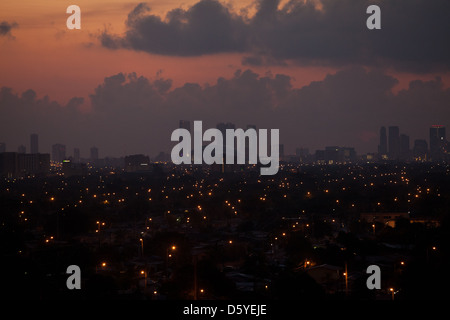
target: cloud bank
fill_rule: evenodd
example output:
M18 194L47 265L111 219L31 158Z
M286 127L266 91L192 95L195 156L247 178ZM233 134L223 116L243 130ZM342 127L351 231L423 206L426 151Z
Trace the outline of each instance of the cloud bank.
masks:
M11 29L18 27L18 24L15 22L11 22L4 21L0 22L0 36L8 36L12 37Z
M407 88L393 95L392 89L398 82L396 78L379 71L370 71L360 67L352 67L326 76L323 80L313 82L299 89L293 87L291 78L285 74L261 75L251 70L237 70L231 78L219 77L215 83L201 86L197 83L188 83L174 88L171 80L159 77L151 79L132 73L127 74L119 73L105 78L103 82L93 89L89 98L92 109L89 113L79 111L84 98L74 97L65 106L52 101L48 97L38 98L32 89L19 94L4 86L0 91L0 142L6 142L8 151L15 151L20 144L28 145L30 133L39 133L42 150L48 152L53 143L67 143L69 155L73 147L81 148L82 155L88 156L89 148L95 145L100 148L100 156L117 156L134 153L143 153L154 157L161 151L169 152L171 148L170 136L172 131L178 127L179 120L202 120L205 128L214 127L220 122L231 122L242 128L246 128L248 124L255 124L257 128L280 129L280 138L287 152L294 152L296 147L308 147L313 151L330 145L353 146L360 153L377 151L379 126L399 125L401 132L411 135L411 143L418 138L428 138L428 129L430 125L438 123L450 126L450 89L445 87L440 77L427 81L413 80Z
M126 21L127 32L122 35L111 34L107 31L102 32L99 38L103 46L112 49L123 48L157 54L175 56L196 56L219 53L236 52L245 54L242 63L246 65L277 64L291 61L300 64L330 65L334 66L359 65L385 67L412 72L430 72L438 70L448 70L450 66L450 43L448 39L450 35L450 2L446 0L379 0L375 2L381 9L381 30L367 30L366 25L367 17L366 8L375 1L365 0L309 0L303 1L291 0L281 6L280 0L255 0L256 13L250 17L244 9L236 13L227 5L215 0L201 0L188 9L174 8L163 18L152 13L150 6L142 2L130 12Z

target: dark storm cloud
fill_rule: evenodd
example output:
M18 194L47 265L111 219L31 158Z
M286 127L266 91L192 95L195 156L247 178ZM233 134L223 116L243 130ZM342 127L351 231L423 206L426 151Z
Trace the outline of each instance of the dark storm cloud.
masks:
M394 1L344 0L300 1L292 0L281 6L279 0L255 0L256 14L249 18L243 10L240 14L235 14L226 6L215 0L202 0L187 10L178 8L171 10L163 20L158 16L149 14L150 8L145 4L139 4L128 16L126 23L128 31L123 36L113 35L106 31L101 34L100 39L104 46L113 49L122 47L151 53L180 56L188 56L228 52L242 52L251 53L242 60L244 65L273 64L283 60L291 60L302 64L339 65L357 64L388 67L415 72L426 72L443 69L448 70L450 66L450 43L448 39L450 35L450 0L400 0ZM366 21L369 16L366 12L367 7L375 3L381 7L381 30L367 30Z
M187 10L175 9L169 12L163 22L159 16L146 14L151 10L146 4L142 3L135 7L129 14L126 23L128 29L124 38L111 35L104 31L100 38L102 43L105 47L112 48L124 47L136 50L140 50L158 54L170 55L189 56L225 52L238 52L244 49L246 36L243 32L246 26L241 18L232 14L228 9L216 1L202 0Z
M171 148L170 135L178 126L179 120L203 120L204 129L214 127L220 122L232 122L239 128L245 128L249 124L255 124L257 128L280 129L280 137L287 153L292 152L299 146L308 147L313 151L329 145L354 146L359 153L377 150L379 126L399 125L402 133L410 135L411 143L418 138L427 139L429 125L436 124L450 125L450 89L445 87L440 77L427 81L413 80L408 87L395 94L391 91L398 82L395 78L380 71L368 71L360 66L345 69L301 88L294 88L290 77L282 74L258 74L250 70L237 70L231 78L218 78L216 82L203 86L197 83L188 83L174 88L170 79L163 79L160 74L153 80L133 73L127 74L121 73L106 77L89 97L93 109L87 113L80 112L79 106L83 103L83 98L73 97L65 106L51 100L46 96L40 99L32 89L19 94L4 86L0 91L0 141L6 143L10 151L14 151L20 143L27 145L30 133L38 132L43 150L49 152L52 143L66 143L69 156L73 147L79 147L86 156L93 145L99 147L101 156L116 156L141 152L155 157L161 150L169 152Z
M1 23L0 21L0 36L11 36L11 30L14 28L18 27L18 24L14 22L11 23L6 21L2 21Z
M73 97L66 105L62 105L46 96L39 98L34 90L30 89L25 91L21 94L15 93L11 88L3 87L0 90L0 139L7 144L8 151L17 151L17 146L22 144L29 147L29 135L32 133L39 133L41 150L49 152L50 144L59 143L76 143L80 138L79 133L83 128L83 117L78 108L83 103L83 98Z

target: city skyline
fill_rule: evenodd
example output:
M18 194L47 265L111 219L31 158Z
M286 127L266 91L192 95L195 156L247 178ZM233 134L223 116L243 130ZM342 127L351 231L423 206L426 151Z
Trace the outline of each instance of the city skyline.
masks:
M208 300L209 315L250 316L255 306L273 320L298 313L300 305L310 300L337 301L448 299L450 256L450 139L446 135L450 119L450 0L151 0L140 2L125 0L78 0L74 3L46 0L1 0L0 7L0 269L3 293L10 299L105 300L146 300L172 318L196 314L195 300ZM165 304L152 304L150 300L168 300Z
M293 152L289 153L284 153L284 145L281 140L279 145L280 149L280 159L287 160L284 157L300 156L300 158L315 156L315 160L321 159L325 159L325 153L333 149L351 150L352 156L346 155L347 160L356 161L356 155L360 160L362 156L366 156L366 160L421 160L445 160L450 149L446 136L446 126L433 124L429 128L428 143L426 138L419 138L411 141L410 136L402 132L401 134L399 126L388 126L389 132L388 134L385 126L381 126L379 132L379 143L376 151L364 153L359 153L354 147L342 144L334 146L326 145L318 149L312 149L305 146L297 146ZM81 160L94 162L101 158L123 158L132 154L124 154L117 157L106 155L99 157L99 148L96 146L89 147L89 157L82 157L78 147L73 147L73 153L66 153L66 144L54 143L51 149L51 159L57 162L61 162L66 159L70 159L76 163ZM37 153L39 143L39 135L33 132L30 136L30 150L29 154ZM226 129L236 129L235 123L225 123L220 122L215 126L224 134ZM191 120L179 120L179 127L191 131ZM0 142L0 153L5 152L16 152L7 149L5 142ZM158 158L163 154L169 155L162 151L157 151L154 156L147 154L152 159ZM21 144L17 149L17 153L26 153L27 147ZM248 124L244 130L251 128L257 130L257 126ZM249 148L246 144L246 154ZM143 154L141 151L134 154ZM323 155L317 153L322 151Z
M261 128L278 129L287 154L302 146L313 150L336 145L352 146L360 153L377 151L379 127L397 125L409 134L411 141L427 136L428 126L435 123L450 127L450 85L448 33L450 28L446 13L450 10L448 1L403 1L401 6L395 6L389 1L378 1L382 14L382 29L369 31L366 26L368 1L351 0L336 6L333 0L288 1L268 0L239 0L229 4L214 0L194 0L133 4L120 0L80 1L82 21L81 30L68 30L65 23L68 16L63 8L45 0L38 11L26 12L16 2L8 0L0 3L0 12L2 49L0 53L0 140L8 146L28 145L29 133L40 133L39 149L50 152L55 136L71 150L78 147L83 155L89 154L92 146L98 146L104 155L115 156L137 153L151 154L170 150L170 134L178 125L179 119L200 120L211 128L220 122L231 122L243 129L250 123ZM422 17L423 21L418 23L415 17Z

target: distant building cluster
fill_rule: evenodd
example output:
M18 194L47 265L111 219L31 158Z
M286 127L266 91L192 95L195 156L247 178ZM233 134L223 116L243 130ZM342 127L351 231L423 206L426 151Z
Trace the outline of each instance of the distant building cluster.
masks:
M99 159L99 152L97 146L90 149L90 159L82 159L80 156L80 149L74 147L73 156L66 156L66 145L58 143L52 145L51 154L39 152L39 135L34 133L30 135L30 153L26 152L26 146L22 145L18 147L17 152L6 152L6 143L0 143L0 177L14 178L28 176L44 176L50 174L53 168L60 168L65 176L82 175L87 173L88 164L101 166L110 165L123 165L120 161L115 161L112 159Z
M90 150L90 158L81 158L79 148L74 148L72 157L66 154L66 145L58 143L52 145L51 154L39 153L39 135L34 133L30 136L30 153L27 153L27 146L21 145L17 148L17 152L7 152L5 143L0 143L0 176L11 178L26 176L40 176L49 174L52 167L61 168L64 175L82 175L87 173L88 168L97 167L108 167L123 168L125 172L149 172L153 170L152 162L170 162L170 155L162 152L152 159L142 154L129 155L119 158L99 158L99 148L94 146ZM308 148L297 148L294 155L285 155L284 144L279 144L279 161L302 163L335 164L363 161L373 162L378 161L450 161L450 143L446 138L446 127L442 125L432 125L429 129L429 143L424 139L416 139L411 147L409 136L401 132L398 126L381 127L379 134L379 143L377 152L358 156L354 147L328 146L311 154ZM211 170L218 171L240 170L238 165L214 165ZM236 129L235 123L218 123L216 127L223 133L228 129ZM190 120L180 120L179 127L191 131ZM226 157L227 147L224 143L223 157ZM256 130L256 125L247 125L247 129L251 128ZM246 145L246 159L248 156L248 145Z
M43 154L39 153L38 142L38 134L31 134L30 141L31 153L27 154L26 151L26 147L22 145L18 147L18 152L6 152L6 147L5 143L0 143L0 176L4 176L10 178L25 176L46 176L50 171L50 154Z
M386 160L415 161L441 161L448 160L450 151L450 145L446 138L446 128L442 125L432 125L429 129L429 147L426 140L422 139L415 139L412 149L410 146L410 139L408 135L400 133L398 126L392 126L388 127L388 134L384 125L380 130L380 142L378 148L378 155L379 159Z

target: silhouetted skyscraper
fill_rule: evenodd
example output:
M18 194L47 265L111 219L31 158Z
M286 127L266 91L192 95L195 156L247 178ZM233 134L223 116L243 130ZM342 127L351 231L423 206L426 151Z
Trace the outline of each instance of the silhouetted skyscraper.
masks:
M74 148L73 157L73 162L75 163L79 163L80 161L80 149L78 148Z
M390 126L389 128L388 147L388 151L389 159L393 160L397 160L399 158L400 152L400 146L399 127L397 126Z
M19 154L23 154L26 153L26 147L24 145L20 145L18 148L18 152Z
M31 134L30 137L30 153L34 154L39 153L38 142L38 134Z
M387 155L388 151L386 127L382 126L380 129L380 142L378 147L378 151L379 155Z
M6 144L4 143L0 143L0 153L2 153L6 152Z
M418 139L414 141L414 146L413 151L414 157L416 161L420 161L427 160L428 149L428 145L426 141L427 140Z
M56 144L52 145L52 160L56 162L62 162L66 157L66 146L61 144Z
M97 161L99 157L98 156L98 148L96 147L92 147L90 150L90 157L91 161Z
M438 160L442 158L443 154L443 148L445 144L446 140L446 133L445 126L441 125L433 125L430 129L430 150L431 158L434 160Z
M408 135L402 134L400 136L400 158L403 160L409 160L410 156L410 139Z

